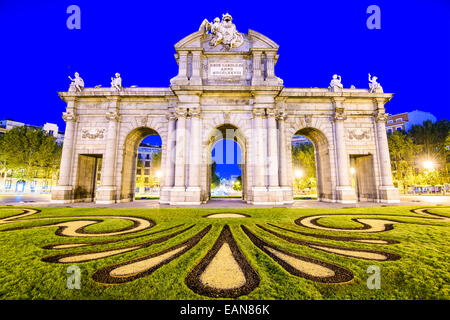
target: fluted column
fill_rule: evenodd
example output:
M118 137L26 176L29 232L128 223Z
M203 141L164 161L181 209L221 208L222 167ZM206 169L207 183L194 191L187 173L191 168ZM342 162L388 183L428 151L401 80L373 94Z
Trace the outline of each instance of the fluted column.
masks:
M192 74L190 80L190 84L193 85L200 85L202 84L201 75L201 52L199 51L193 51L192 54Z
M108 121L108 130L106 140L106 146L104 156L102 162L103 162L102 169L102 176L101 187L111 187L115 185L114 179L115 175L114 173L116 157L117 134L117 130L118 122L120 117L117 112L109 112L106 114L106 118Z
M287 155L286 140L285 123L286 115L283 113L278 114L279 134L279 164L280 186L283 187L288 187L287 164ZM289 152L291 151L289 147Z
M350 183L349 170L349 159L346 148L344 121L347 117L345 114L343 104L344 99L332 98L335 105L334 124L335 142L337 166L336 166L338 182L336 189L336 193L337 201L343 203L354 203L356 200L356 194Z
M350 186L349 174L348 161L348 157L345 144L345 140L344 121L347 117L343 114L337 113L334 118L335 122L335 128L336 146L338 166L338 176L339 186L344 187Z
M60 170L58 184L60 186L70 186L71 184L70 178L72 169L74 140L75 129L76 117L74 113L70 112L63 113L63 118L66 123L66 128L64 138L61 160ZM73 103L72 101L68 103Z
M73 157L75 140L77 115L76 114L76 98L67 98L67 107L66 112L63 113L63 118L66 123L66 127L62 151L59 176L58 185L52 188L52 202L57 203L69 203L73 202L73 187L71 179L73 168Z
M264 154L264 142L265 144L264 124L263 119L265 115L264 109L253 109L253 120L254 136L255 150L253 162L254 170L254 187L262 188L263 186L265 189L265 167L266 161Z
M378 149L380 162L381 180L383 186L393 186L390 158L389 149L386 131L385 124L389 115L385 113L377 113L375 117L378 145Z
M188 61L187 57L188 53L187 51L180 51L179 54L179 72L178 77L180 77L182 79L187 79L187 65Z
M267 71L267 78L271 78L275 77L274 69L275 63L275 52L266 52L266 57L267 61L266 65Z
M117 130L120 117L119 112L118 114L120 99L117 97L113 97L109 99L109 105L108 110L105 116L108 121L108 129L106 137L106 142L105 151L103 155L102 162L101 180L99 189L98 190L96 203L103 204L116 203L116 183L115 178L117 143Z
M176 115L172 112L167 115L168 123L168 130L166 148L165 168L164 173L164 187L172 187L174 184L174 178L175 172L174 168L175 156L174 152L175 150L175 146L176 124Z
M252 85L260 85L263 80L263 76L262 72L261 65L262 52L258 51L252 51L253 57L252 65L253 63L252 72Z
M192 187L199 188L200 186L200 178L201 156L201 144L200 109L196 108L190 110L191 121L190 136L190 144L189 179L189 187L192 188Z
M175 171L175 180L174 185L176 188L180 188L184 189L186 185L185 177L186 163L186 118L187 114L185 109L180 108L176 110L176 115L178 119L176 129L176 148Z
M278 135L276 121L275 112L273 109L268 112L268 163L269 187L271 188L275 187L279 187L279 180L278 171L279 167L278 158Z

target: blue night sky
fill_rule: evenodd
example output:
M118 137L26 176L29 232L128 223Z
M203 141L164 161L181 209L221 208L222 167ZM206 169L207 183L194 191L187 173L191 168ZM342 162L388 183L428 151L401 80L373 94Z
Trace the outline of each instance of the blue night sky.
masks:
M1 63L0 86L3 93L0 108L0 119L9 118L36 125L52 122L65 129L61 116L66 104L57 95L57 91L67 91L70 82L67 77L79 72L86 86L108 86L115 71L121 74L124 86L169 86L169 80L177 74L177 65L174 58L174 44L184 37L196 31L205 17L210 21L226 12L231 14L238 31L246 33L249 28L266 35L280 45L276 74L283 79L286 87L328 87L331 77L334 73L341 74L344 87L368 88L367 73L375 74L386 92L394 92L394 98L386 106L388 113L397 113L417 109L431 112L439 119L450 118L450 0L406 1L347 0L321 1L284 1L252 3L248 1L133 1L50 1L46 0L36 1L0 0ZM81 10L81 30L69 30L66 26L67 6L77 4ZM366 27L367 7L374 4L381 8L381 30L370 30Z

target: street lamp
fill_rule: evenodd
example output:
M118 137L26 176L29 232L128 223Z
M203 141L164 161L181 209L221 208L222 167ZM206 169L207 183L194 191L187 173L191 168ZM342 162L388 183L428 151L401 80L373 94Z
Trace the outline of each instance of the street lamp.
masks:
M159 169L156 173L156 177L159 178L163 177L162 176L162 171L160 170Z
M303 175L303 171L301 169L297 169L295 172L295 177L297 178L301 178Z
M355 168L351 167L350 170L351 175L354 175L356 171Z
M423 165L425 170L433 170L434 168L434 163L431 161L424 161Z

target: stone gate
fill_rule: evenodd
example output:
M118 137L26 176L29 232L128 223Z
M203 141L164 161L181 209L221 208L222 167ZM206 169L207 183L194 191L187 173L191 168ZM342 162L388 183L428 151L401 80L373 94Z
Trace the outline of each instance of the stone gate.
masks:
M116 74L109 88L87 88L77 73L68 92L58 93L67 104L67 110L63 115L66 125L59 180L51 195L54 202L67 203L79 201L93 201L104 204L134 200L137 153L138 144L148 135L159 134L162 140L162 150L160 204L201 204L210 199L210 180L211 150L216 142L224 138L236 140L242 151L242 171L243 201L254 204L284 204L293 202L293 175L291 149L292 136L300 134L310 139L315 149L318 198L322 201L349 203L359 200L381 202L399 202L398 190L393 186L385 125L387 114L384 106L391 98L393 94L384 93L376 78L369 75L370 89L343 88L339 77L334 75L329 88L285 88L282 80L275 75L278 45L260 33L250 30L245 34L238 32L229 14L210 23L206 19L198 30L175 44L175 57L179 67L178 75L170 80L170 87L122 87L120 75ZM356 190L352 187L350 165L355 169ZM98 171L101 176L97 187Z

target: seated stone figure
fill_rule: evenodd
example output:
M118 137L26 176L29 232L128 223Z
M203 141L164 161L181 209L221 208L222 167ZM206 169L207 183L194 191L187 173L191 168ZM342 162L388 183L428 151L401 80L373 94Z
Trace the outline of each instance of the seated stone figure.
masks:
M73 80L69 75L68 78L72 81L70 85L69 91L77 91L79 92L83 90L84 88L84 82L82 78L80 77L78 72L75 72L74 76L76 77Z
M122 89L122 80L119 73L116 73L115 76L115 78L111 78L111 87L119 91Z
M370 83L369 84L369 92L372 93L383 93L383 89L381 85L377 82L377 77L375 76L371 77L370 73L368 74L369 78L368 78Z
M334 92L339 91L341 91L343 88L343 86L341 82L341 76L339 76L336 74L334 74L329 86L330 91Z

